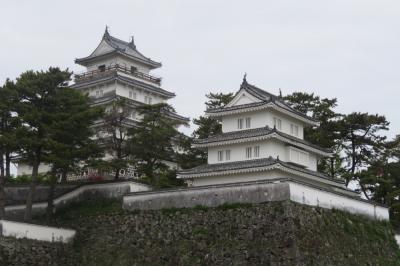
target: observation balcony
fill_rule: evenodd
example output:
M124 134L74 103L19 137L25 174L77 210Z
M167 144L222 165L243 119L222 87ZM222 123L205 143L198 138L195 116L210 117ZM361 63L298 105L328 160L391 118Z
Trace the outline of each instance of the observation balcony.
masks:
M137 71L137 69L133 67L130 68L116 64L115 65L99 67L98 69L86 72L79 74L74 75L75 81L76 85L77 84L100 78L111 76L120 73L136 78L143 81L148 82L155 84L159 86L161 85L161 78L152 76L141 72Z

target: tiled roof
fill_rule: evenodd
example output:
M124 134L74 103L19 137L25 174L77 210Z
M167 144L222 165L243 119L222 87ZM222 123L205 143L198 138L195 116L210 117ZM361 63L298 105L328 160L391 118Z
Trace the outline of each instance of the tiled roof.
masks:
M168 116L170 116L170 118L171 118L183 121L187 123L190 122L190 119L187 117L182 116L174 112L168 112Z
M244 79L241 85L240 89L246 91L253 96L262 101L248 104L239 105L227 107L223 107L207 109L205 113L214 114L229 111L249 108L261 106L271 103L275 104L277 106L297 115L312 121L317 122L316 120L310 117L305 114L294 109L287 105L281 97L279 97L250 84Z
M194 141L194 144L206 144L233 140L242 139L252 138L256 137L265 136L275 133L280 136L293 142L305 145L324 152L327 153L331 153L331 150L322 148L316 145L304 140L279 131L275 129L272 129L268 127L250 129L246 130L236 131L225 133L220 134L212 136L206 139L198 139Z
M117 80L125 83L133 85L138 86L143 89L146 89L153 92L161 94L169 98L171 98L175 96L175 94L171 92L165 90L156 86L153 86L135 79L130 78L120 75L116 72L105 76L99 76L99 78L89 79L89 80L78 83L76 83L70 86L72 88L78 88L105 82L113 81Z
M263 136L269 134L270 134L274 131L268 127L265 127L261 128L257 128L230 132L218 134L205 139L198 139L194 140L194 144L205 144L224 141L239 139L243 139L252 137Z
M203 165L189 169L179 171L178 174L182 176L187 177L191 175L213 173L225 172L225 171L253 169L278 165L282 166L284 168L305 174L315 176L324 179L339 183L343 183L342 180L333 179L321 173L303 168L294 165L289 163L283 162L278 159L275 159L269 156L268 158L240 161L226 163L208 164Z
M268 158L235 162L224 163L210 164L206 164L198 166L194 168L179 171L179 174L185 175L190 174L203 173L218 172L230 170L235 170L249 168L253 168L265 166L269 166L275 164L277 161L271 157Z
M115 52L119 52L138 59L141 61L150 65L154 68L160 67L161 63L154 61L149 58L145 56L137 50L135 43L134 45L133 36L131 42L127 42L119 39L110 35L107 29L106 30L103 36L102 40L106 41L107 44L113 48L114 48L114 50L110 52L105 53L108 54ZM78 63L83 62L94 58L100 56L104 55L105 54L98 55L94 55L93 53L89 56L84 58L76 59L77 64Z

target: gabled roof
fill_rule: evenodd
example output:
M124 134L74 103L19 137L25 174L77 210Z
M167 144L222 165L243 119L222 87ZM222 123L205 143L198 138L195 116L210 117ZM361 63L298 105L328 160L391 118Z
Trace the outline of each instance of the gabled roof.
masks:
M209 116L220 116L228 114L233 114L247 111L260 110L258 109L271 108L275 109L278 111L286 113L296 117L301 120L309 124L314 125L319 125L319 122L303 113L296 110L287 105L284 101L281 96L277 96L248 83L245 76L239 90L235 96L242 91L244 91L261 101L252 103L217 108L207 109L206 112Z
M90 62L97 58L105 57L116 53L130 58L148 66L153 69L156 68L161 67L161 63L154 61L149 58L145 56L137 50L133 37L131 41L127 42L117 38L110 35L107 28L106 28L105 32L101 41L99 45L91 55L87 57L77 59L74 61L78 64L85 65ZM99 48L103 43L107 45L106 49L101 52L97 52Z
M256 141L274 138L296 147L313 152L322 156L331 156L332 152L331 150L322 148L309 142L282 132L276 129L272 129L268 127L250 129L238 131L229 132L216 135L210 137L206 139L198 139L194 141L193 146L197 148L202 148L214 146L227 145L252 141Z

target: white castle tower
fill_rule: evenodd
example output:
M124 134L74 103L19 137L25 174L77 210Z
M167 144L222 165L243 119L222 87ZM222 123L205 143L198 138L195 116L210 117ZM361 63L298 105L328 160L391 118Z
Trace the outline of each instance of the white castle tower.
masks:
M193 147L208 150L208 163L191 169L179 171L178 178L184 179L190 188L170 191L156 195L154 193L125 196L124 201L128 209L134 206L149 209L179 207L193 207L197 205L216 206L227 203L263 203L273 201L290 201L305 205L316 206L329 209L338 209L368 216L375 219L388 220L389 216L388 208L360 197L359 193L347 188L342 180L331 178L317 171L317 161L323 157L332 156L331 151L319 147L304 140L304 127L309 126L318 126L319 122L295 110L286 104L280 96L276 96L247 83L245 77L238 91L231 102L224 107L206 110L206 115L220 120L222 124L222 133L203 139L195 140Z
M135 112L135 107L145 104L151 104L164 103L175 96L175 94L161 88L161 78L150 75L151 70L161 67L161 63L154 61L140 53L137 49L132 36L131 42L126 42L111 36L106 28L105 32L102 39L96 49L87 57L76 59L76 63L86 67L87 71L81 74L75 75L75 84L70 87L78 89L92 97L93 105L101 105L106 106L120 98L125 98L132 110L128 126L132 126L139 118ZM171 113L170 116L183 123L190 120L175 113Z
M161 63L154 61L140 53L137 49L133 37L129 43L111 36L106 28L103 37L95 50L87 57L76 59L74 62L87 68L84 73L75 75L75 82L70 87L89 95L92 105L101 106L107 111L114 103L120 99L125 99L125 109L129 109L129 115L123 122L125 128L134 127L141 118L135 110L138 106L149 104L165 103L170 99L176 96L175 94L161 88L161 78L150 75L151 70L161 67ZM17 175L31 174L31 167L23 163L18 163ZM170 117L182 123L187 123L189 119L174 113L168 113ZM133 174L132 169L121 169L120 177L131 177ZM47 173L50 169L49 165L42 164L39 169L39 173ZM93 126L98 127L102 125L103 120L97 121ZM113 154L107 154L105 159L113 157ZM79 176L74 176L70 178L82 178ZM82 175L88 175L85 171ZM172 162L172 166L176 166Z
M207 110L205 114L220 120L222 124L222 133L206 139L195 140L193 147L208 150L208 164L179 172L179 178L186 179L189 186L200 186L242 182L266 180L273 180L279 178L289 178L309 182L315 185L329 187L349 195L358 195L353 191L346 189L343 181L330 178L317 172L317 163L320 158L332 156L331 151L319 147L304 140L304 126L318 126L319 122L289 107L281 98L249 84L244 76L240 89L230 103L221 108Z

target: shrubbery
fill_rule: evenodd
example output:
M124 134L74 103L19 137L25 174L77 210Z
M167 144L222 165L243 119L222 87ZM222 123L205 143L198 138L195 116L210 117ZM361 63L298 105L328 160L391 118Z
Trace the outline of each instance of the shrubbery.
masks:
M20 175L18 176L10 176L10 177L6 179L6 184L30 184L30 183L32 179L31 175ZM37 183L40 184L49 184L50 182L50 176L49 176L45 174L39 174L38 176Z

